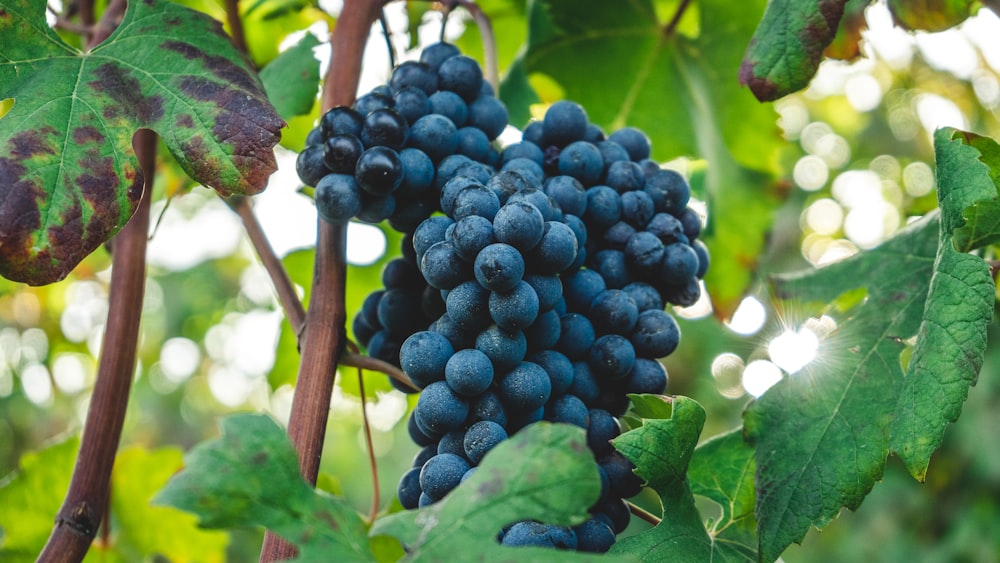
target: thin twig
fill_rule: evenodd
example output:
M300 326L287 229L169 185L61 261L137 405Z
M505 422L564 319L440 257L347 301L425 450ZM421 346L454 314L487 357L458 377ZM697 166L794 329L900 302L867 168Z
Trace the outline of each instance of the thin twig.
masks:
M379 21L386 44L389 61L390 70L396 67L396 54L387 20L383 8L380 12L379 17Z
M94 25L92 34L88 42L90 49L98 45L110 36L113 31L117 28L118 24L125 13L127 6L126 0L111 0L107 8L99 21Z
M379 359L353 352L347 352L341 355L340 364L342 365L380 372L388 376L415 391L421 391L408 377L401 369L389 363Z
M682 0L675 12L671 20L664 29L664 35L669 37L673 34L676 28L690 3L690 0Z
M489 18L476 3L470 0L449 0L453 3L466 9L472 17L479 29L483 44L486 78L496 92L499 86L499 73L496 41Z
M227 23L229 24L231 40L234 46L242 53L248 54L248 49L245 37L245 34L239 10L239 0L226 0L226 11Z
M81 21L84 26L91 28L95 23L94 0L79 0L77 4Z
M305 310L285 269L280 259L275 253L253 211L250 198L239 196L225 200L242 221L246 232L273 284L285 315L296 335L301 335L305 322Z
M357 373L363 420L363 428L372 476L373 482L373 499L369 519L369 525L375 521L378 513L380 502L380 489L378 477L378 471L369 421L367 411L363 372L359 366Z
M626 501L630 511L634 515L647 522L655 526L659 524L661 520L660 518L636 505L629 501Z

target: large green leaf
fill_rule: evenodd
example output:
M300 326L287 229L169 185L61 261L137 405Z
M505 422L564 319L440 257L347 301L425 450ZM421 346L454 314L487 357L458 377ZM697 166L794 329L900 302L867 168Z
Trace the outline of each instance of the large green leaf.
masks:
M651 529L619 540L610 552L617 555L633 555L645 562L738 561L752 560L752 549L718 540L707 532L695 503L688 477L690 463L705 421L705 411L697 402L685 397L677 396L673 400L669 415L661 408L648 409L641 406L634 414L642 417L642 426L625 433L613 440L614 447L636 465L635 473L644 479L659 495L663 511L661 522Z
M989 170L1000 165L995 141L950 129L936 131L935 138L939 199L942 211L941 238L922 322L905 381L902 387L889 445L902 459L913 476L923 481L932 454L941 444L946 426L958 418L971 386L976 382L986 351L987 327L992 317L995 289L988 265L978 257L957 251L952 243L952 233L965 222L962 211L983 200L995 201L997 193ZM981 160L985 155L974 146L984 142L991 146L989 166ZM1000 233L995 228L991 234L994 238Z
M377 520L371 531L372 535L386 534L399 539L409 550L407 561L444 561L458 559L465 561L533 561L546 562L604 560L597 556L588 556L550 549L500 546L494 539L502 527L516 521L530 519L561 525L577 524L586 519L587 508L596 501L600 491L598 473L583 430L568 425L539 422L530 426L500 444L485 457L474 474L440 501L428 507L394 514Z
M750 43L739 75L741 84L747 85L760 101L772 101L788 94L805 88L815 74L823 57L823 51L835 38L847 0L771 0Z
M986 325L993 311L993 287L987 266L980 258L955 251L950 233L962 223L961 211L973 203L997 195L987 167L980 159L982 152L964 143L976 137L941 129L936 135L939 198L942 210L916 222L879 247L823 269L776 279L776 293L783 298L829 303L851 290L867 290L866 297L847 310L837 329L821 345L818 358L801 371L781 381L747 409L744 418L746 433L756 447L757 522L761 558L773 561L789 544L800 541L810 526L824 527L844 507L855 509L882 475L889 450L899 453L913 475L922 478L931 454L941 442L944 427L958 416L970 385L975 381L985 352ZM901 356L906 342L917 337L905 377Z
M201 526L209 528L265 526L298 547L299 561L370 561L374 558L367 537L367 530L360 516L342 501L313 490L300 476L296 453L283 430L268 416L237 413L221 421L223 435L217 440L199 445L185 457L186 468L172 478L156 497L155 502L172 505L197 515Z
M707 527L720 550L746 554L756 560L756 521L754 517L755 498L754 479L756 465L754 457L754 449L743 440L742 427L716 437L700 445L694 452L688 470L688 476L693 494L704 496L718 503L722 511L722 516Z
M0 99L13 98L16 103L0 122L0 274L14 280L40 285L61 279L81 260L121 228L132 215L142 193L142 174L130 145L136 129L147 128L158 132L187 174L224 194L251 194L261 191L276 166L272 150L284 123L269 104L260 83L215 20L166 0L131 2L120 25L108 40L85 54L65 44L45 22L45 3L32 0L0 0Z
M3 529L3 542L0 546L0 560L13 563L35 561L53 528L54 516L59 509L69 485L74 462L79 445L79 438L75 436L37 452L27 453L20 458L18 471L0 481L0 525Z
M559 0L538 0L531 5L527 46L520 60L514 63L501 92L515 116L532 97L526 87L529 78L543 76L558 85L566 98L582 103L592 121L610 131L629 124L643 129L651 138L654 157L662 161L681 156L703 157L711 163L706 182L710 213L705 238L714 258L706 280L719 314L731 314L749 283L778 199L773 186L773 169L781 142L774 109L759 102L737 82L742 50L764 8L764 0L733 3L723 0L700 0L696 2L615 2ZM685 9L676 26L670 27L677 9Z

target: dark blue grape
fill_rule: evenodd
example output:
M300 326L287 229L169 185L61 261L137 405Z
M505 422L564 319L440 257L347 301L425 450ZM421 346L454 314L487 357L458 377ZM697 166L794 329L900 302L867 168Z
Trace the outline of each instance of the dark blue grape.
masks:
M406 234L414 232L421 222L428 218L436 209L436 202L429 198L420 195L407 197L400 196L398 191L393 194L397 200L395 210L388 220L390 226L398 232Z
M555 274L568 269L575 259L578 251L576 237L571 228L560 222L546 221L544 228L543 236L537 245L529 252L529 261L535 271L546 274Z
M701 289L697 279L692 277L686 283L674 285L665 285L661 290L665 300L673 304L683 307L688 307L694 305L700 297Z
M477 215L471 215L456 222L450 233L450 240L459 254L466 260L473 262L480 251L487 246L496 242L491 220Z
M710 256L707 248L701 240L696 240L691 243L691 246L697 255L699 264L695 276L699 279L703 279L710 265Z
M532 187L525 189L513 194L508 198L507 203L527 203L536 207L542 215L544 221L562 221L562 213L556 202L541 190Z
M450 179L443 185L440 195L440 205L443 212L450 217L454 217L455 203L459 193L471 187L483 187L483 183L473 177L462 175L456 175Z
M345 134L359 137L364 123L364 116L350 107L343 106L339 106L331 109L324 114L320 120L320 129L325 140L337 135Z
M383 92L372 91L360 97L355 101L354 108L360 115L365 116L374 111L385 109L390 109L395 105L391 95Z
M437 442L440 438L442 434L439 433L427 432L418 424L415 413L411 413L407 426L408 432L413 442L420 446L424 447L433 448L434 455L436 455Z
M631 517L631 513L627 503L620 498L609 498L609 499L595 507L594 515L595 519L606 518L608 523L617 534L622 533L628 526Z
M374 195L387 195L397 189L403 180L403 169L399 154L391 148L383 146L373 146L360 155L355 170L355 177L360 188Z
M593 144L600 152L602 159L603 166L601 174L601 179L607 176L612 164L616 162L630 162L629 155L627 151L619 144L613 141L607 140Z
M413 334L404 341L400 351L400 366L416 386L423 388L436 381L445 380L445 366L454 353L454 348L445 336L434 332L426 331L421 331Z
M622 146L627 152L632 161L637 162L649 158L651 150L651 146L649 138L639 129L632 127L626 127L613 132L608 139Z
M314 195L316 207L320 217L324 220L335 225L342 225L346 224L361 211L362 203L359 188L353 176L342 174L335 174L331 173L324 176L316 185Z
M453 203L453 211L451 215L457 222L466 217L478 216L492 221L496 216L501 206L499 200L494 192L482 184L468 186L457 194Z
M528 158L514 158L502 164L501 171L513 171L521 174L531 181L531 186L541 185L545 177L545 173L540 165Z
M418 469L422 467L430 458L437 454L437 449L436 445L429 445L421 448L421 450L415 455L411 464L411 467Z
M489 314L498 326L510 331L523 330L534 322L538 315L539 309L539 303L537 295L531 285L523 281L519 281L511 290L503 292L495 291L489 293Z
M595 406L599 400L601 395L601 390L593 371L586 361L573 362L573 380L567 392L579 398L589 407Z
M639 316L630 337L637 355L646 358L661 358L670 354L677 348L680 338L680 330L674 318L664 311L656 309L642 312Z
M331 172L324 162L325 149L323 144L319 145L308 146L296 157L296 171L299 178L305 185L315 187L323 177Z
M528 357L529 361L537 364L544 369L549 376L552 396L557 396L565 394L572 383L574 375L573 366L572 362L563 354L554 350L547 349Z
M677 242L687 243L688 239L683 232L683 225L678 219L669 213L661 212L654 215L646 226L646 231L650 232L662 241L665 245Z
M416 288L398 288L388 290L384 293L379 301L377 314L382 327L394 336L405 338L414 332L423 328L424 322L420 302L420 290Z
M458 429L447 433L439 440L436 454L438 455L446 453L456 455L460 457L466 458L463 445L465 437L465 430Z
M504 163L515 158L526 158L535 161L538 165L543 165L543 152L539 146L531 142L523 141L506 146L503 151L501 162Z
M495 373L502 373L515 367L524 359L527 349L527 342L522 331L508 331L496 325L491 325L479 333L476 338L475 347L486 355L494 365Z
M431 106L427 94L422 90L418 88L410 86L399 90L394 96L394 109L398 114L404 118L408 126L421 117L431 112Z
M668 384L668 375L665 368L660 362L650 359L638 358L635 365L624 383L623 392L630 394L663 394Z
M610 441L621 433L620 427L616 419L607 411L603 409L594 408L589 411L589 417L590 423L587 429L587 436L588 446L596 456L601 456L610 451L612 447Z
M415 251L418 262L421 260L425 252L434 244L445 240L445 233L448 227L455 223L450 218L441 216L434 216L427 219L420 224L415 231L413 237L413 247Z
M490 318L489 301L490 292L482 287L479 283L473 280L469 280L462 283L451 290L446 300L446 306L448 314L451 320L464 329L470 331L478 331L488 326L491 322Z
M697 212L690 208L687 208L677 216L682 223L685 236L687 237L689 241L693 241L700 236L702 228L702 222L700 217Z
M652 285L642 282L634 282L625 286L623 289L635 302L640 313L647 310L662 310L664 307L664 302L658 291Z
M632 191L621 194L622 210L622 219L638 229L644 228L652 218L655 212L653 200L645 191Z
M446 308L444 299L441 295L441 291L428 285L424 282L423 284L424 288L421 294L421 309L426 320L435 319L446 313Z
M507 531L501 543L507 546L540 546L560 549L573 550L577 548L577 539L575 533L571 529L530 521L523 521L515 524Z
M598 252L588 259L588 267L600 273L604 280L607 288L620 289L632 281L632 277L627 268L624 251L606 249Z
M363 143L355 135L343 134L329 137L323 145L323 162L328 170L341 174L353 174L358 159L364 151Z
M442 115L452 121L456 128L465 126L468 122L469 110L467 103L458 94L448 91L439 91L432 94L429 98L431 112Z
M436 501L426 494L421 492L418 503L418 508L422 508L434 504Z
M483 78L482 71L477 61L464 55L457 55L446 59L440 65L438 69L438 84L440 89L454 92L458 94L465 100L470 102L476 99L479 94Z
M561 317L561 335L556 346L556 350L564 354L570 359L574 361L585 358L596 337L594 327L587 317L578 313L570 313Z
M477 280L483 287L492 291L507 291L513 288L523 278L525 267L523 257L515 247L503 243L497 243L486 246L477 256L474 265L474 274Z
M587 197L587 208L582 218L589 228L606 229L621 219L622 208L620 195L613 189L607 186L600 185L589 188L586 193Z
M586 429L589 423L589 414L588 409L582 400L571 394L564 394L550 401L546 406L546 411L545 420L553 422L571 424Z
M356 341L358 341L363 347L367 347L370 340L378 329L378 327L373 327L366 322L363 316L359 315L355 316L352 322L352 332Z
M561 323L559 313L554 309L540 313L534 323L524 330L525 336L528 341L528 349L531 353L541 350L549 349L557 343L561 333Z
M436 433L440 435L461 427L468 414L468 405L461 397L454 393L445 381L436 381L423 388L414 411L419 429Z
M682 284L695 277L699 267L698 255L692 247L682 243L674 243L665 246L663 258L660 269L660 277L666 284Z
M486 185L496 193L502 205L514 194L527 189L531 187L531 181L522 174L516 171L501 171L491 178Z
M378 306L381 299L385 292L384 290L376 290L368 295L363 302L359 316L363 317L366 323L370 326L377 329L381 329L382 325L378 318Z
M530 250L536 246L543 236L545 223L541 213L536 207L528 203L507 201L497 213L494 219L494 235L499 242L507 244L523 252Z
M640 166L634 162L628 161L614 161L610 166L607 171L605 179L605 184L614 189L619 193L623 193L642 189L645 182L645 177Z
M475 127L461 127L457 132L458 145L456 149L459 154L463 154L476 161L483 162L488 158L490 147L490 141L482 130Z
M446 241L436 243L426 250L421 260L421 270L428 284L439 289L452 289L467 279L467 270L468 264L464 262L451 243Z
M481 130L486 136L488 140L493 140L501 134L508 123L509 115L506 107L500 100L492 96L480 96L469 104L469 124Z
M398 154L403 168L403 177L398 190L399 195L416 195L424 193L433 183L435 173L433 161L422 151L414 148L405 148Z
M644 189L652 198L657 212L666 212L676 215L682 214L690 199L690 188L684 177L674 170L659 170L647 177Z
M608 289L601 293L592 301L589 313L590 318L598 334L611 333L628 334L636 324L639 314L638 309L633 299L624 291L617 289Z
M574 102L561 100L552 104L547 110L543 120L543 126L544 146L552 145L563 147L575 141L582 139L586 133L588 121L587 115L583 107Z
M634 348L628 339L618 334L607 334L597 338L589 351L588 362L594 374L598 381L612 381L624 379L634 367L636 356Z
M549 178L544 185L543 191L558 204L560 208L563 212L577 216L581 215L585 212L587 203L586 193L582 184L576 178L566 175L560 175Z
M457 352L448 359L444 371L445 379L454 392L465 397L476 398L489 388L493 381L494 373L493 366L488 357L478 349L464 349Z
M517 366L505 373L499 383L498 393L508 412L521 413L531 412L544 406L551 395L551 383L547 373L538 365L531 362L520 362Z
M429 68L436 72L444 61L449 58L460 55L460 50L455 45L442 42L429 45L422 50L420 57L420 62L427 64Z
M310 131L307 135L305 143L306 146L311 146L323 144L324 140L322 129L318 126L310 130Z
M611 483L612 495L617 498L629 498L639 493L642 487L642 480L633 471L635 467L630 461L617 451L614 450L598 459L598 463L607 473Z
M573 528L577 538L577 550L581 552L598 553L605 553L610 550L616 539L614 530L606 523L596 519L591 519Z
M526 125L522 133L522 140L526 142L530 142L543 149L549 145L545 145L544 136L544 125L542 121L533 121Z
M470 426L464 437L464 450L465 454L472 463L478 465L485 455L494 447L508 437L507 433L503 427L496 423L491 421L480 421Z
M394 213L396 205L396 199L392 194L381 196L376 196L367 192L361 191L362 208L355 217L361 221L372 224L379 223L387 219Z
M397 258L388 262L383 269L381 277L383 286L387 289L391 289L404 288L409 289L425 284L424 280L418 268L413 264L402 258Z
M458 144L457 129L451 120L441 115L435 114L428 114L416 120L409 129L409 145L426 153L433 161L437 162L446 156L454 154Z
M398 484L397 491L397 496L403 508L408 510L417 508L420 496L422 492L420 485L420 477L421 469L416 466L405 473Z
M390 79L389 84L390 88L397 93L409 87L415 88L428 95L434 93L438 88L438 82L436 70L426 63L414 61L404 61L395 68Z
M601 248L611 250L624 250L629 239L637 233L636 228L624 221L619 221L607 229L604 233L601 240Z
M508 418L504 407L498 395L492 391L486 391L471 405L469 417L466 422L472 424L481 421L490 421L494 422L502 427L506 427L508 423Z
M664 244L653 233L646 231L640 231L631 236L627 241L624 250L625 263L631 270L648 277L657 274L665 254Z
M562 296L563 289L561 280L556 275L543 275L534 273L524 275L524 281L528 283L534 289L538 299L540 312L548 311L554 308L559 300Z
M453 321L447 313L444 313L430 325L428 329L443 335L452 343L453 348L457 350L466 348L473 343L477 333L466 329Z
M420 472L419 480L422 492L433 500L439 500L452 490L460 483L462 476L470 467L468 463L464 458L454 454L439 454L427 461Z

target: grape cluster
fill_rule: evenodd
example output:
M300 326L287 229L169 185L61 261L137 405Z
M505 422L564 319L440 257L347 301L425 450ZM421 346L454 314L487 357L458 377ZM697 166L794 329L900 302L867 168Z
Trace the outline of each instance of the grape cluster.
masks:
M407 424L412 438L422 448L397 488L400 501L408 509L435 503L471 474L488 451L521 428L541 420L573 424L585 429L601 482L601 496L591 509L592 519L570 529L526 520L506 527L498 536L505 545L541 545L595 552L607 551L630 520L626 499L638 493L642 484L630 462L609 444L621 432L617 418L628 408L628 393L663 393L668 375L659 360L679 346L680 331L665 304L688 306L697 301L709 256L700 240L701 219L687 206L691 191L684 177L650 160L650 141L640 130L626 127L606 136L575 102L554 103L542 119L526 126L522 140L499 151L493 141L507 124L507 112L483 78L478 65L449 44L436 44L424 50L420 62L406 62L395 69L389 84L359 98L353 109L339 107L326 114L298 164L303 181L315 180L317 205L323 218L340 224L354 217L367 221L385 220L404 234L402 256L390 262L383 272L384 288L369 295L352 324L354 333L371 355L400 366L422 392Z

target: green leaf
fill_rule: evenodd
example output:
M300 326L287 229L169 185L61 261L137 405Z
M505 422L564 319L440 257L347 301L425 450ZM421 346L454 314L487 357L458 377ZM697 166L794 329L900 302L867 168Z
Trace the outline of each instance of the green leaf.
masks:
M993 315L995 288L988 266L981 258L957 251L952 243L952 232L965 221L962 211L982 200L995 201L997 193L989 170L1000 165L996 143L988 141L993 150L984 155L971 142L980 144L984 138L949 129L940 129L935 134L935 144L939 200L941 208L941 238L922 322L907 374L900 393L896 417L893 423L889 446L898 454L913 477L923 480L933 452L941 445L947 425L958 418L971 386L975 384L985 356L988 325ZM979 159L985 156L989 158L989 166Z
M824 49L834 40L847 0L771 0L749 45L739 75L740 83L749 87L759 101L772 101L806 87L815 74L822 59Z
M850 290L867 286L867 297L848 311L836 330L819 344L818 358L794 375L785 378L744 411L745 436L755 443L757 468L756 483L759 548L761 560L774 561L789 544L800 541L810 526L823 527L838 514L842 506L855 509L883 474L887 454L889 429L903 375L900 359L904 341L917 333L938 246L938 215L933 215L911 225L880 246L819 270L776 278L775 291L780 298L829 303Z
M765 0L738 2L711 0L678 4L694 14L683 13L680 26L669 28L677 7L664 11L665 1L603 2L596 0L539 0L530 12L528 41L520 62L516 62L500 91L513 116L528 114L523 105L530 99L525 90L526 78L542 77L559 85L567 98L584 105L591 121L610 131L628 125L644 129L652 141L653 157L663 162L683 155L707 159L712 166L705 181L711 218L703 236L712 253L712 265L706 280L719 315L732 313L749 283L779 199L773 184L773 171L782 142L773 108L760 103L736 82L743 47L764 9Z
M968 0L888 0L888 6L895 24L905 29L933 32L943 31L959 24L972 15L972 9L975 2Z
M709 533L717 542L719 549L731 550L735 553L745 553L751 560L756 560L756 521L754 517L755 494L754 483L755 468L754 449L743 440L742 427L716 437L700 445L695 451L688 469L688 476L693 494L709 498L719 504L723 515L709 527Z
M185 171L198 181L226 195L259 193L276 166L272 149L284 124L267 101L259 81L215 20L166 0L130 2L122 22L109 39L85 54L63 43L45 21L45 3L31 0L2 0L0 14L0 99L14 98L15 105L0 121L0 185L0 272L4 277L37 285L62 279L77 263L115 233L129 220L142 194L142 174L131 148L132 135L141 127L157 131Z
M200 526L211 528L264 526L298 547L300 561L371 561L373 557L366 535L365 525L360 516L340 500L315 491L301 478L295 451L284 432L272 419L264 415L236 414L222 419L222 437L195 447L185 458L186 468L172 478L156 497L155 502L174 506L198 515Z
M688 479L688 469L705 421L705 411L696 401L679 395L673 399L673 408L669 418L644 419L641 427L625 433L613 440L614 447L636 465L635 473L644 479L659 494L663 511L661 522L653 528L635 535L620 539L611 550L611 554L635 556L645 562L744 561L749 559L730 546L718 542L708 534L697 509ZM656 409L657 414L665 414L661 409Z
M114 516L115 547L123 553L133 553L133 557L159 555L173 561L201 561L207 563L224 561L229 534L199 528L195 517L171 507L150 505L156 492L164 486L172 475L182 468L182 451L177 448L162 448L154 450L133 447L122 451L117 455L112 476L112 500L111 511Z
M963 210L962 215L965 222L964 226L955 230L953 234L953 243L960 252L968 252L975 249L1000 242L1000 200L992 199L978 202Z
M310 112L318 96L319 80L319 60L314 57L313 49L320 44L314 35L307 32L296 45L286 50L260 71L260 77L269 99L281 117L287 120Z
M494 538L502 527L515 521L531 519L558 525L578 524L587 518L587 509L599 496L600 486L596 465L586 443L585 433L577 427L540 422L529 426L488 453L472 476L440 501L425 508L393 514L377 520L370 531L373 536L385 534L399 539L409 550L407 561L444 561L459 558L465 561L585 561L603 558L541 548L503 547Z
M18 471L0 480L0 526L4 531L4 541L0 548L0 560L13 563L35 561L53 528L54 516L58 511L68 488L77 451L79 447L79 438L75 436L36 452L26 453L20 458Z

